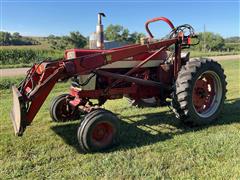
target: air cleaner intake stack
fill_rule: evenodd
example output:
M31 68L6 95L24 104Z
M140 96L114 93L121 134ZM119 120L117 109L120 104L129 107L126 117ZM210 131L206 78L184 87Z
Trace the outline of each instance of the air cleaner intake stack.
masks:
M102 16L105 17L106 17L104 13L98 13L98 23L96 27L96 39L97 39L96 41L96 45L98 49L104 49L104 33L102 21Z

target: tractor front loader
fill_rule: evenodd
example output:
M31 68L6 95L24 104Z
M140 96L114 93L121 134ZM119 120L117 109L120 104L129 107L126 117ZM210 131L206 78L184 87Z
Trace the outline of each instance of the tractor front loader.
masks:
M103 26L100 26L102 13L99 16L99 29L100 36L98 44L99 49L72 49L66 50L64 58L56 61L44 61L33 66L28 72L26 78L22 81L18 87L12 86L13 98L13 108L11 113L11 117L16 135L21 136L25 130L31 123L47 97L57 82L66 80L72 77L72 84L70 88L69 94L62 94L54 99L50 107L50 115L54 121L61 122L73 119L78 119L80 114L85 114L84 120L81 120L77 134L80 151L87 152L99 151L110 147L118 142L119 137L119 119L110 111L100 108L108 99L118 99L126 96L133 105L144 106L149 106L168 105L167 98L172 100L171 104L177 118L181 119L185 123L189 123L193 125L201 125L210 123L216 120L223 106L226 92L226 84L224 72L220 65L216 62L210 59L189 59L189 53L182 53L181 50L192 46L191 39L197 37L192 27L187 24L175 27L169 19L163 17L155 18L146 22L145 26L150 37L142 40L141 44L128 45L116 48L108 49L103 49ZM170 27L169 38L162 40L155 40L149 28L149 24L157 21L165 21ZM90 101L97 98L97 105Z

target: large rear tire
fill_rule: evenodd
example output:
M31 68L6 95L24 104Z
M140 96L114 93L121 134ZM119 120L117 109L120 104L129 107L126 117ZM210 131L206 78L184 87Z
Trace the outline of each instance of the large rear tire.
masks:
M84 120L80 123L80 125L78 129L77 136L80 148L80 151L85 153L102 151L111 147L116 144L118 144L119 138L119 119L114 114L109 111L102 109L96 109L85 116Z
M223 107L226 93L226 77L222 68L220 64L210 59L195 59L190 61L184 66L183 66L178 75L176 82L176 88L172 104L177 118L181 119L185 123L191 124L196 126L199 125L203 125L211 123L216 120L220 113Z

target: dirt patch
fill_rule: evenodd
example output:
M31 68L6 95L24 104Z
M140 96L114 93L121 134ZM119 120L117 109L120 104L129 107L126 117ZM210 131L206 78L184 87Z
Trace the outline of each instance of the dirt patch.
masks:
M223 56L212 56L207 58L210 58L218 61L221 60L240 60L240 55L227 55Z
M29 68L10 68L8 69L0 69L0 77L11 77L23 75L26 75L26 71L27 72Z

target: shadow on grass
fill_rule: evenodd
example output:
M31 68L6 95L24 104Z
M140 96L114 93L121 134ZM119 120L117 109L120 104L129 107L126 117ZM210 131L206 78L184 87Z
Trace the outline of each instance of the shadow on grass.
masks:
M134 148L143 146L148 145L173 138L175 135L189 133L187 132L198 131L207 128L210 126L215 126L236 123L240 123L240 98L236 99L228 100L225 103L224 109L218 121L210 125L199 127L191 128L183 124L178 120L174 116L172 113L167 112L153 113L149 113L137 115L125 116L118 115L120 119L125 119L121 123L120 146L115 147L106 152L116 151L118 150L125 149ZM60 124L52 126L51 129L55 132L69 145L73 146L78 152L78 141L76 135L79 124L79 122L73 122L65 124ZM138 121L134 120L134 118L138 118ZM155 126L159 127L160 125L160 130ZM138 128L141 126L142 128Z

